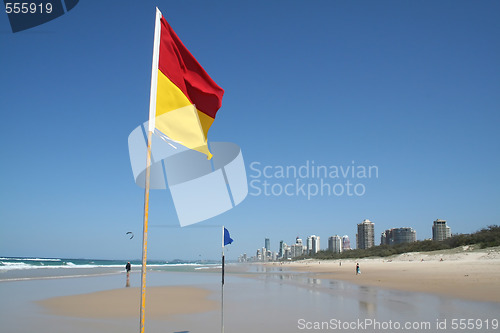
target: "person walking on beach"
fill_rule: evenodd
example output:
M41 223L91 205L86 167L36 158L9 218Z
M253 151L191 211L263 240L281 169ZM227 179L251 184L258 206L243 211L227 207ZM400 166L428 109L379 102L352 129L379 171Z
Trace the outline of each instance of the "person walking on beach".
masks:
M360 274L360 270L359 263L357 263L356 266L356 275Z
M130 274L131 266L130 262L127 262L125 269L126 267L126 287L130 287Z

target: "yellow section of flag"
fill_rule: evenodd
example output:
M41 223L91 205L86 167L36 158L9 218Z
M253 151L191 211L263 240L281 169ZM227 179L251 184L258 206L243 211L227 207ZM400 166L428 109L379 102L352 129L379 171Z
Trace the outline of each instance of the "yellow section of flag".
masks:
M206 136L209 128L213 122L212 118L199 111L187 98L163 73L159 72L158 77L155 128L172 140L185 146L203 153L210 159L212 155L208 149Z

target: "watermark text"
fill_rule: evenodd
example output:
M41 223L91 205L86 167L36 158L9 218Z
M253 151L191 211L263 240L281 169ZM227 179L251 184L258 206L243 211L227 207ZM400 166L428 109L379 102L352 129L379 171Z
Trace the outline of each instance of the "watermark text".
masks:
M250 164L249 185L249 194L253 196L286 196L290 197L297 196L301 196L310 200L315 197L331 196L336 197L344 196L353 197L360 197L365 195L367 191L366 182L371 179L378 179L379 175L379 168L375 165L370 165L366 166L357 164L353 161L347 165L319 165L312 161L307 160L302 165L265 165L260 162L253 162Z

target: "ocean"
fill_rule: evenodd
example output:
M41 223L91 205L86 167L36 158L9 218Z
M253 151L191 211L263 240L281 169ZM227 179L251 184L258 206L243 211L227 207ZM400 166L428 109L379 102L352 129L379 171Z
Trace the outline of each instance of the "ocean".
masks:
M22 257L0 257L0 282L5 281L19 281L37 279L47 279L92 276L120 274L125 271L126 260L79 259L69 258L44 258ZM147 262L147 271L154 271L190 272L220 268L220 262L212 261L190 261L180 260L166 261L152 260ZM131 263L133 272L142 269L142 264L140 260L133 260Z

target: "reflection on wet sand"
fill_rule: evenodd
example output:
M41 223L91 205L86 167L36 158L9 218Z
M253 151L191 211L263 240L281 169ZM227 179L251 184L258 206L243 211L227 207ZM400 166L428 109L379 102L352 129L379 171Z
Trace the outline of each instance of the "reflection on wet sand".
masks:
M281 297L284 304L297 302L297 294L301 294L301 302L310 306L303 305L303 313L313 310L314 316L321 320L326 320L332 318L339 318L343 320L354 320L367 318L390 321L417 321L435 324L437 320L456 317L460 313L464 318L474 316L484 318L495 318L494 312L500 310L497 304L482 302L467 301L431 294L388 289L351 283L341 280L322 278L322 274L303 272L294 272L279 266L250 265L245 277L251 277L263 281L270 286L276 284L289 291L285 293L278 293L279 287L266 288L266 297L277 297ZM294 301L288 298L289 294L294 296ZM289 288L296 288L294 293ZM307 294L299 292L303 289Z

